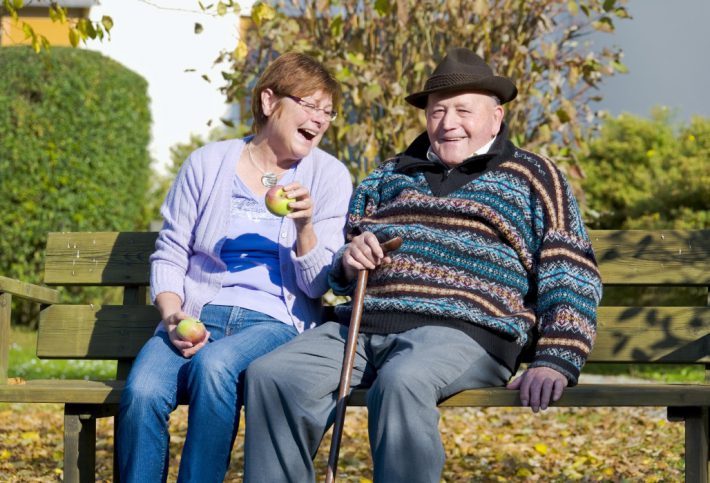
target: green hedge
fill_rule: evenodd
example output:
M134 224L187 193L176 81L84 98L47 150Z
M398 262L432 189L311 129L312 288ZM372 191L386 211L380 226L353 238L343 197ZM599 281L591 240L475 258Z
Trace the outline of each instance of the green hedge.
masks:
M0 223L3 235L0 239L0 274L32 282L41 281L42 259L47 231L66 231L137 230L147 226L143 209L151 172L148 149L151 122L146 80L118 63L95 52L77 49L54 47L48 52L37 55L27 47L1 47L0 52Z

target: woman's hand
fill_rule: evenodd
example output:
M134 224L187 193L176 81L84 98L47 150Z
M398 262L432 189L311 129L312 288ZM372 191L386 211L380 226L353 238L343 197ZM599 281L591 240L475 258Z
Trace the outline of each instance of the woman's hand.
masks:
M317 238L312 221L313 209L313 202L308 189L297 182L294 182L284 186L284 191L288 197L295 200L289 203L289 207L292 211L286 217L292 219L295 225L297 233L296 246L296 252L297 256L302 256L306 254L317 245Z
M294 182L284 186L284 191L287 197L294 200L289 203L289 207L292 211L286 217L293 219L297 229L301 229L307 225L312 224L313 206L313 202L308 189L297 182Z
M162 321L171 342L184 357L188 358L192 356L204 346L208 341L210 335L209 331L206 331L204 338L196 344L181 339L176 332L177 326L181 320L192 318L181 310L182 303L178 295L171 292L164 292L157 295L156 300L156 305L161 313Z

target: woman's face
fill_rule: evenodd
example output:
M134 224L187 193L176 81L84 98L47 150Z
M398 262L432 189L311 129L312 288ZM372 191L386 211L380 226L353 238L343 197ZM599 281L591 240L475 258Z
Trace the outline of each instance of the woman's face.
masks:
M262 104L264 113L269 117L263 132L272 149L276 154L278 159L285 159L300 160L309 154L319 143L330 124L330 117L323 112L333 110L332 96L319 90L312 94L302 97L300 101L287 96L281 97L275 95L269 88L262 92ZM314 106L319 109L313 109L308 106Z

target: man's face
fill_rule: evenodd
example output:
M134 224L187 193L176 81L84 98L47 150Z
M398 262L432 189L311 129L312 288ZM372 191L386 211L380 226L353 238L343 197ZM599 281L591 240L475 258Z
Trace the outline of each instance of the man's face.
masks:
M433 151L446 164L452 167L460 164L495 137L499 131L503 118L504 110L491 96L484 94L469 92L467 93L436 93L429 95L426 110L427 130Z

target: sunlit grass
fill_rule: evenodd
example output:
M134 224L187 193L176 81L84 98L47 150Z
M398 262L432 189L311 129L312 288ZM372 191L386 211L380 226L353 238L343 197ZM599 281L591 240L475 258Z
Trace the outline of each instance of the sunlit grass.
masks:
M27 380L44 378L67 379L87 379L102 380L115 378L116 368L116 362L112 361L41 359L36 358L36 332L21 328L13 327L11 331L11 342L9 354L9 364L8 377L25 379Z

